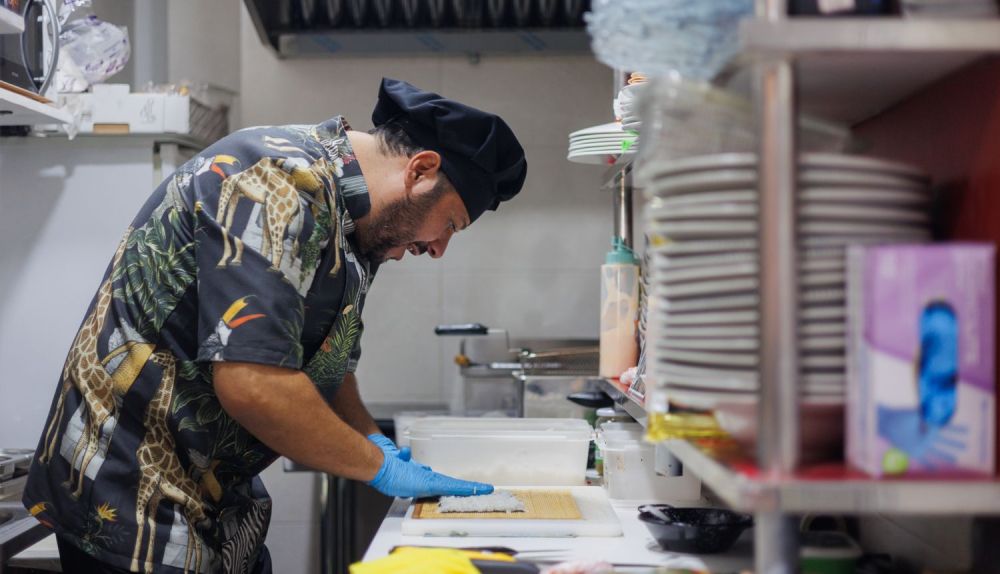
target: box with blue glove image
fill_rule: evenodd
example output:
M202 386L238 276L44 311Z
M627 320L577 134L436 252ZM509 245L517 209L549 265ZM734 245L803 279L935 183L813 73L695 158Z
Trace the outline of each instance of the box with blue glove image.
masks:
M924 245L856 246L848 250L848 336L847 461L871 475L994 475L995 467L996 388L995 383L995 247L988 244L954 244Z

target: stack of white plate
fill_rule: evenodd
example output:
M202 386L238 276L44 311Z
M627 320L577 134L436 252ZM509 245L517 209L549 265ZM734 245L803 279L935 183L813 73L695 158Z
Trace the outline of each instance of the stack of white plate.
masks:
M757 160L755 154L720 154L689 158L668 163L647 163L638 170L649 200L645 209L646 231L650 238L650 287L647 316L647 380L666 391L667 399L676 404L704 409L746 408L759 390L759 292ZM798 205L800 307L799 312L800 389L806 406L842 405L845 389L845 246L856 243L917 242L929 239L928 178L923 172L906 165L867 158L830 154L806 154L800 162Z
M572 162L590 164L602 164L612 163L617 156L634 153L636 135L624 130L619 122L614 122L583 129L569 134L569 146L567 159Z

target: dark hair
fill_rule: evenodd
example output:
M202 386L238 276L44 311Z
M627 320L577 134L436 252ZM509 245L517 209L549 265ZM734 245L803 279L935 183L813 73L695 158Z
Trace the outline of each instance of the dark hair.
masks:
M403 129L399 123L391 121L367 131L376 138L377 147L380 152L386 155L410 157L426 149L417 144ZM439 176L433 192L432 198L440 198L444 192L455 188L443 171L439 171Z
M398 122L389 122L380 126L371 129L368 133L376 137L377 145L380 152L387 155L401 156L410 157L426 149L415 143L411 137L406 133Z

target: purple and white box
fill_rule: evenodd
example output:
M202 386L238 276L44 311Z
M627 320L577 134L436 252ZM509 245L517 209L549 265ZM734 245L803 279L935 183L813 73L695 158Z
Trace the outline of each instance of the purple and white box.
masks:
M991 244L959 243L928 245L854 246L848 251L848 326L847 459L850 464L872 475L993 475L995 470L995 247Z

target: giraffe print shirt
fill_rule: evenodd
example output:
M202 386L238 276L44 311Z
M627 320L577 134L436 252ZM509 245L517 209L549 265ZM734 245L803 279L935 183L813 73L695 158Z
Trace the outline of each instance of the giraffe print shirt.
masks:
M69 352L25 491L24 503L36 518L85 552L116 567L145 572L242 572L252 570L268 528L270 500L257 475L278 457L225 413L212 389L212 364L221 361L249 362L304 370L329 402L360 356L361 311L377 267L355 254L353 243L354 220L370 210L368 190L346 134L349 125L339 116L315 126L251 127L226 136L177 170L155 190L122 239Z

